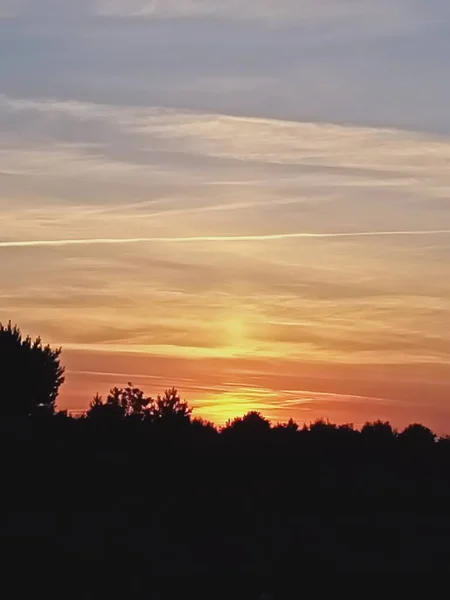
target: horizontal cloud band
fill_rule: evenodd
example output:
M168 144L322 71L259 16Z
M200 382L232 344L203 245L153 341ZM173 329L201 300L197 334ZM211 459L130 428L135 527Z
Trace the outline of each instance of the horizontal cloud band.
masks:
M213 236L167 237L108 238L67 239L55 240L32 240L4 241L0 242L0 248L43 247L49 246L100 245L134 244L149 243L164 243L223 242L270 241L307 238L345 238L391 236L415 236L438 235L450 235L450 229L443 229L439 230L414 230L346 232L312 233L305 232L259 235Z

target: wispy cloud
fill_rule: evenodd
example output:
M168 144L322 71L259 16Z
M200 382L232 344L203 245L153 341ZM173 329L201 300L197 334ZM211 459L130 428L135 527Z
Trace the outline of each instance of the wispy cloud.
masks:
M445 199L450 183L447 166L450 160L450 142L444 137L391 130L249 118L142 107L125 107L87 103L3 98L0 102L0 123L15 117L15 132L7 130L0 146L3 170L13 176L3 178L0 202L6 218L15 220L15 230L0 224L0 238L5 245L118 244L171 240L176 241L265 241L313 236L332 236L346 238L439 234L450 221ZM183 231L173 236L179 218L183 218Z
M267 241L279 241L288 239L350 238L356 237L415 236L425 236L450 235L450 228L441 230L385 231L314 233L303 232L281 234L226 236L160 237L150 238L97 238L54 240L35 240L4 242L0 242L0 248L52 247L86 245L108 245L162 243L195 243L202 242L206 243Z
M210 114L156 107L126 107L75 102L62 102L51 100L25 100L0 96L0 111L4 112L3 116L16 113L21 115L21 123L17 122L16 127L20 129L40 119L40 139L53 134L55 142L74 148L92 148L94 152L108 149L105 143L107 137L109 144L119 137L135 146L127 148L130 155L139 148L146 151L149 159L157 155L157 151L178 153L275 164L301 165L308 168L339 168L341 173L346 167L351 173L369 175L370 170L385 177L389 174L413 175L426 172L436 174L450 160L450 140L444 137L390 129L344 126L322 123L312 123ZM77 144L72 143L76 132L69 127L83 127L84 139ZM150 150L149 142L157 142L157 150ZM36 126L30 131L35 138ZM116 138L110 139L113 131ZM65 122L66 128L60 127Z

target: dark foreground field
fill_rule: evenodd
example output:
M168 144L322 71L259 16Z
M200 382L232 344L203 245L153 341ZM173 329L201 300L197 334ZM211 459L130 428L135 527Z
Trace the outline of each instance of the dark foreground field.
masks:
M270 428L252 424L218 432L200 421L146 428L142 423L128 419L114 424L58 417L2 422L1 448L2 474L2 542L10 559L21 565L45 561L57 578L62 565L75 575L73 585L81 585L83 597L99 597L96 585L108 596L125 585L128 598L156 592L156 575L194 575L219 576L223 586L234 577L251 576L272 577L271 587L294 576L300 578L333 573L440 572L448 571L450 532L450 446L447 439L435 440L418 429L409 436L387 435L380 425L362 433L321 423L300 431L287 427ZM264 591L265 584L259 583L248 591L250 598Z

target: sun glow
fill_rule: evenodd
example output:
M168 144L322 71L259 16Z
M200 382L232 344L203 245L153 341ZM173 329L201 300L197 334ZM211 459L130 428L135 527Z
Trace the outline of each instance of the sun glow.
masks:
M276 402L277 394L273 390L269 390L247 387L236 387L236 389L208 395L207 398L196 403L196 412L202 415L205 419L214 421L216 424L223 425L230 419L243 416L247 413L253 411L262 412L267 418L277 418L274 409L274 402Z

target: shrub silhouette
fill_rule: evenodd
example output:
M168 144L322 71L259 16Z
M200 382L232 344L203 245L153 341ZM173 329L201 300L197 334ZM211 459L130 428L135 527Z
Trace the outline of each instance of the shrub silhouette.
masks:
M61 348L54 350L48 345L43 345L40 337L32 340L30 336L23 337L19 328L10 322L5 326L0 323L0 372L2 383L2 393L0 403L0 416L28 416L40 413L53 414L60 387L64 381L64 368L60 363Z

